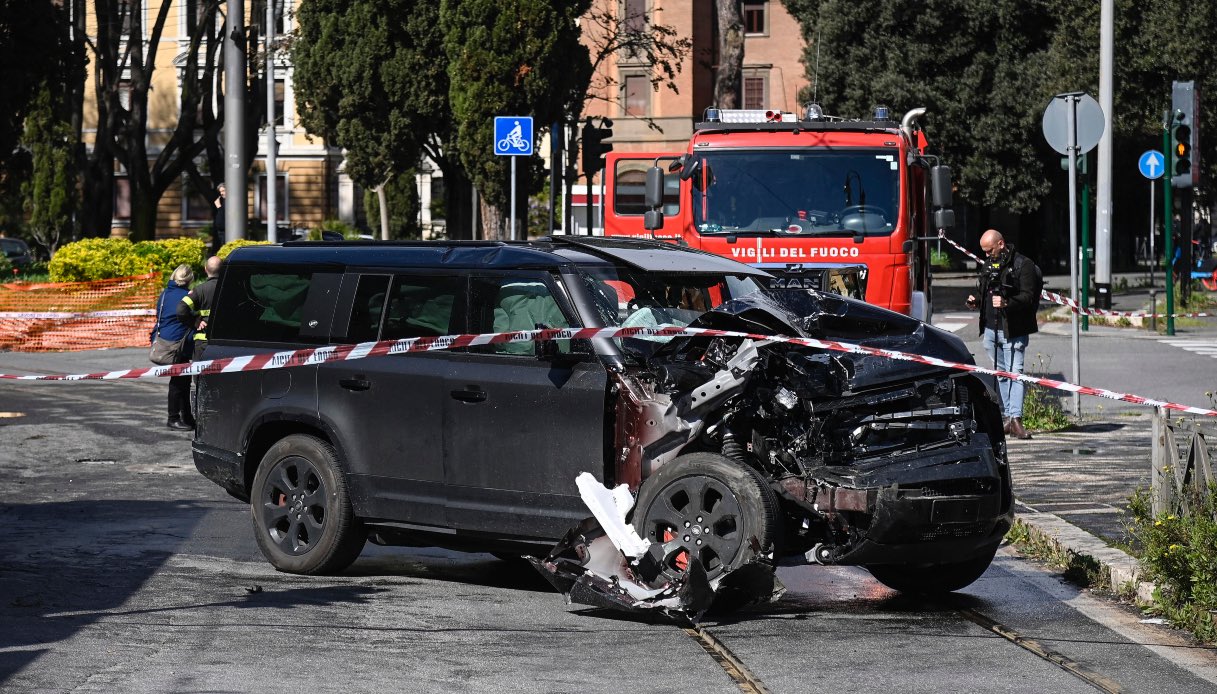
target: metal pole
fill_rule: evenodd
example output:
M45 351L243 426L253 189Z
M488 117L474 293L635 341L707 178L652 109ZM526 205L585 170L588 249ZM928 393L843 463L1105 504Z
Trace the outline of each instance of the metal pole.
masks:
M225 64L224 69L224 120L223 131L225 155L225 183L228 194L225 202L226 242L246 238L248 185L244 142L246 66L244 15L245 16L244 0L227 0L227 16L228 32L224 37Z
M1099 103L1104 117L1104 128L1098 145L1097 172L1096 268L1095 277L1098 308L1111 309L1111 261L1112 189L1113 93L1113 48L1114 0L1102 0L1100 23L1100 54Z
M1081 205L1081 246L1080 250L1081 260L1080 278L1081 288L1080 294L1081 298L1080 306L1086 309L1089 305L1089 289L1090 277L1088 252L1090 247L1090 230L1089 209L1090 189L1088 177L1083 183ZM1084 314L1081 318L1081 329L1088 332L1088 316Z
M1150 257L1149 274L1149 284L1152 290L1154 286L1154 266L1156 262L1154 230L1155 214L1155 199L1154 182L1151 178L1149 182L1150 199L1149 232L1149 253Z
M511 163L510 165L511 171L510 200L510 228L507 236L508 240L516 240L516 156L510 156Z
M1164 254L1166 262L1165 278L1166 306L1165 310L1166 332L1168 336L1175 336L1174 322L1173 259L1173 211L1172 188L1170 177L1170 173L1173 169L1172 159L1171 136L1172 115L1168 109L1164 119L1163 152L1165 156L1166 168L1163 177L1163 193L1164 203L1163 207L1164 225Z
M275 0L268 0L267 4L265 42L265 54L266 94L268 121L266 147L266 201L267 223L267 240L271 243L277 242L277 159L274 64L273 57L273 45L275 33Z
M1066 96L1067 105L1067 122L1069 169L1069 201L1071 297L1079 297L1078 288L1078 222L1077 191L1077 157L1078 151L1076 125L1076 114L1079 97L1075 95ZM1072 379L1075 384L1081 382L1080 369L1080 349L1079 314L1075 311L1071 315L1072 349ZM1080 417L1080 393L1074 392L1072 399L1072 410L1075 417Z
M550 177L548 215L548 224L547 231L552 234L555 228L556 204L558 193L558 176L560 147L561 143L559 139L563 126L561 122L556 121L551 125L550 136L551 145L550 156Z
M592 236L593 220L593 173L587 173L586 192L586 222L587 224L586 235Z

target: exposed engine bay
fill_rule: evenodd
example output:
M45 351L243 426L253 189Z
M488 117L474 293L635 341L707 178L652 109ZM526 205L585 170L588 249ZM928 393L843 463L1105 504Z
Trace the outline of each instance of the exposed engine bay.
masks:
M611 504L595 498L611 492L579 486L595 517L570 532L546 559L534 562L570 600L626 608L655 607L694 619L726 594L734 604L781 595L772 567L781 562L867 565L881 582L899 590L950 591L970 583L984 571L1012 519L1012 496L1000 415L992 383L969 373L876 356L822 350L780 342L732 338L682 337L642 346L636 363L615 374L615 482L639 494L633 505L618 486ZM795 290L751 294L701 314L690 326L841 341L973 363L959 338L901 315L831 295Z

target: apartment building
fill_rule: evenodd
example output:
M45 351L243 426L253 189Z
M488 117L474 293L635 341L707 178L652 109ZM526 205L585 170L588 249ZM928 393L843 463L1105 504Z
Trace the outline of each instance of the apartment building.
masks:
M694 43L676 81L678 90L652 89L649 77L653 68L630 55L614 55L604 62L594 78L586 115L613 119L615 151L671 151L683 149L701 112L712 103L718 39L714 3L707 0L596 0L595 11L619 13L620 17L669 25ZM342 150L326 146L322 138L308 136L295 117L291 59L286 49L275 53L275 83L277 159L277 214L281 227L313 227L330 218L353 224L363 222L362 193L343 172ZM798 25L778 0L745 0L743 7L745 30L744 107L796 110L798 90L807 85L801 60L804 44ZM178 122L183 60L206 0L144 0L141 7L146 54L157 64L149 96L148 140L150 161L155 158ZM194 235L213 224L212 185L222 179L220 172L202 171L209 184L204 190L186 175L161 198L157 215L157 237ZM266 135L262 132L250 177L250 189L246 192L253 229L266 224ZM432 219L430 199L442 191L443 181L437 167L423 161L416 182L422 200L420 222L426 237L443 228L443 219ZM132 208L124 171L117 169L112 235L126 235ZM95 142L97 111L93 86L95 75L87 74L84 139L90 148ZM293 10L303 0L281 0L275 32L281 36L291 33ZM150 29L164 2L171 2L166 25L156 47L148 45ZM594 23L584 21L585 42L595 51L597 39ZM97 32L93 0L85 0L89 34ZM96 69L97 61L90 56L89 71ZM537 149L548 156L548 145Z
M651 67L628 55L612 55L593 78L593 89L600 87L599 98L590 100L586 115L612 118L614 151L671 151L684 149L692 132L692 125L713 102L713 88L718 59L718 35L715 3L709 0L595 0L598 11L618 11L625 22L648 21L673 27L680 36L692 37L692 54L684 61L675 92L662 86L656 91L650 83ZM779 0L743 0L744 37L743 108L797 110L799 90L808 85L801 60L805 44L798 24ZM594 51L598 41L593 27L585 27L585 43ZM649 127L652 121L660 130Z
M313 227L332 217L354 223L359 212L354 184L342 172L342 150L327 146L322 138L309 137L296 119L290 56L287 50L277 50L274 62L274 91L277 150L277 215L281 227ZM181 101L182 69L192 35L208 3L204 0L146 0L139 7L146 57L156 62L148 100L147 142L150 163L154 161L177 125ZM206 183L202 190L193 178L185 175L164 194L158 206L156 233L158 237L193 235L210 227L214 218L214 185L222 181L222 171L208 171L205 156L195 160ZM266 130L262 130L250 176L247 196L252 228L266 228ZM115 170L114 214L110 234L124 237L129 225L131 206L125 170ZM94 145L97 132L97 106L94 85L97 56L90 54L85 93L83 141L88 148ZM281 37L292 31L292 10L299 0L280 0L275 32ZM156 46L150 44L151 30L164 3L170 3L163 31ZM92 39L96 34L96 17L93 0L85 0L86 30ZM126 21L129 4L120 2L120 16ZM221 79L222 67L216 71L216 79ZM129 81L129 69L121 79ZM226 5L220 2L221 14Z

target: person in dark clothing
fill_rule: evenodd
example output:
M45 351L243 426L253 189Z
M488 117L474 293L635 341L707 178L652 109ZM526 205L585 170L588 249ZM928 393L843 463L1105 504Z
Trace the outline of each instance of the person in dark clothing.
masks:
M215 207L215 211L212 228L212 237L210 250L212 256L218 255L220 249L226 241L226 218L225 213L226 187L224 183L220 183L217 188L216 195L213 201Z
M997 370L1021 374L1030 335L1038 331L1036 315L1039 285L1035 263L1006 243L1000 232L990 229L982 235L980 245L987 257L979 277L978 295L968 295L967 305L980 311L979 327L985 347ZM1021 421L1025 386L1020 380L998 379L1005 420L1005 432L1021 439L1032 438Z
M187 294L189 285L194 279L194 273L188 265L183 264L176 268L158 299L157 321L150 337L150 343L158 334L162 339L175 342L181 340L182 346L174 363L184 363L191 360L192 343L187 326L177 318L178 305ZM172 429L191 430L195 426L190 403L191 376L176 376L169 379L168 394L168 415L167 426Z
M180 322L194 331L192 339L195 344L194 348L199 354L206 345L207 335L207 325L214 303L218 276L222 263L220 257L212 256L205 262L206 280L189 291L177 306L177 317Z

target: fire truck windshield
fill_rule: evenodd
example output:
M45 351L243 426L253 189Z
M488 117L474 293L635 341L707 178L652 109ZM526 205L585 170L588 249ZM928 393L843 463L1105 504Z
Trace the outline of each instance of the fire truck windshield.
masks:
M891 234L899 218L900 168L897 149L828 148L816 149L799 148L701 152L692 179L692 208L695 226L701 234L743 234L828 236L845 234L880 235Z

